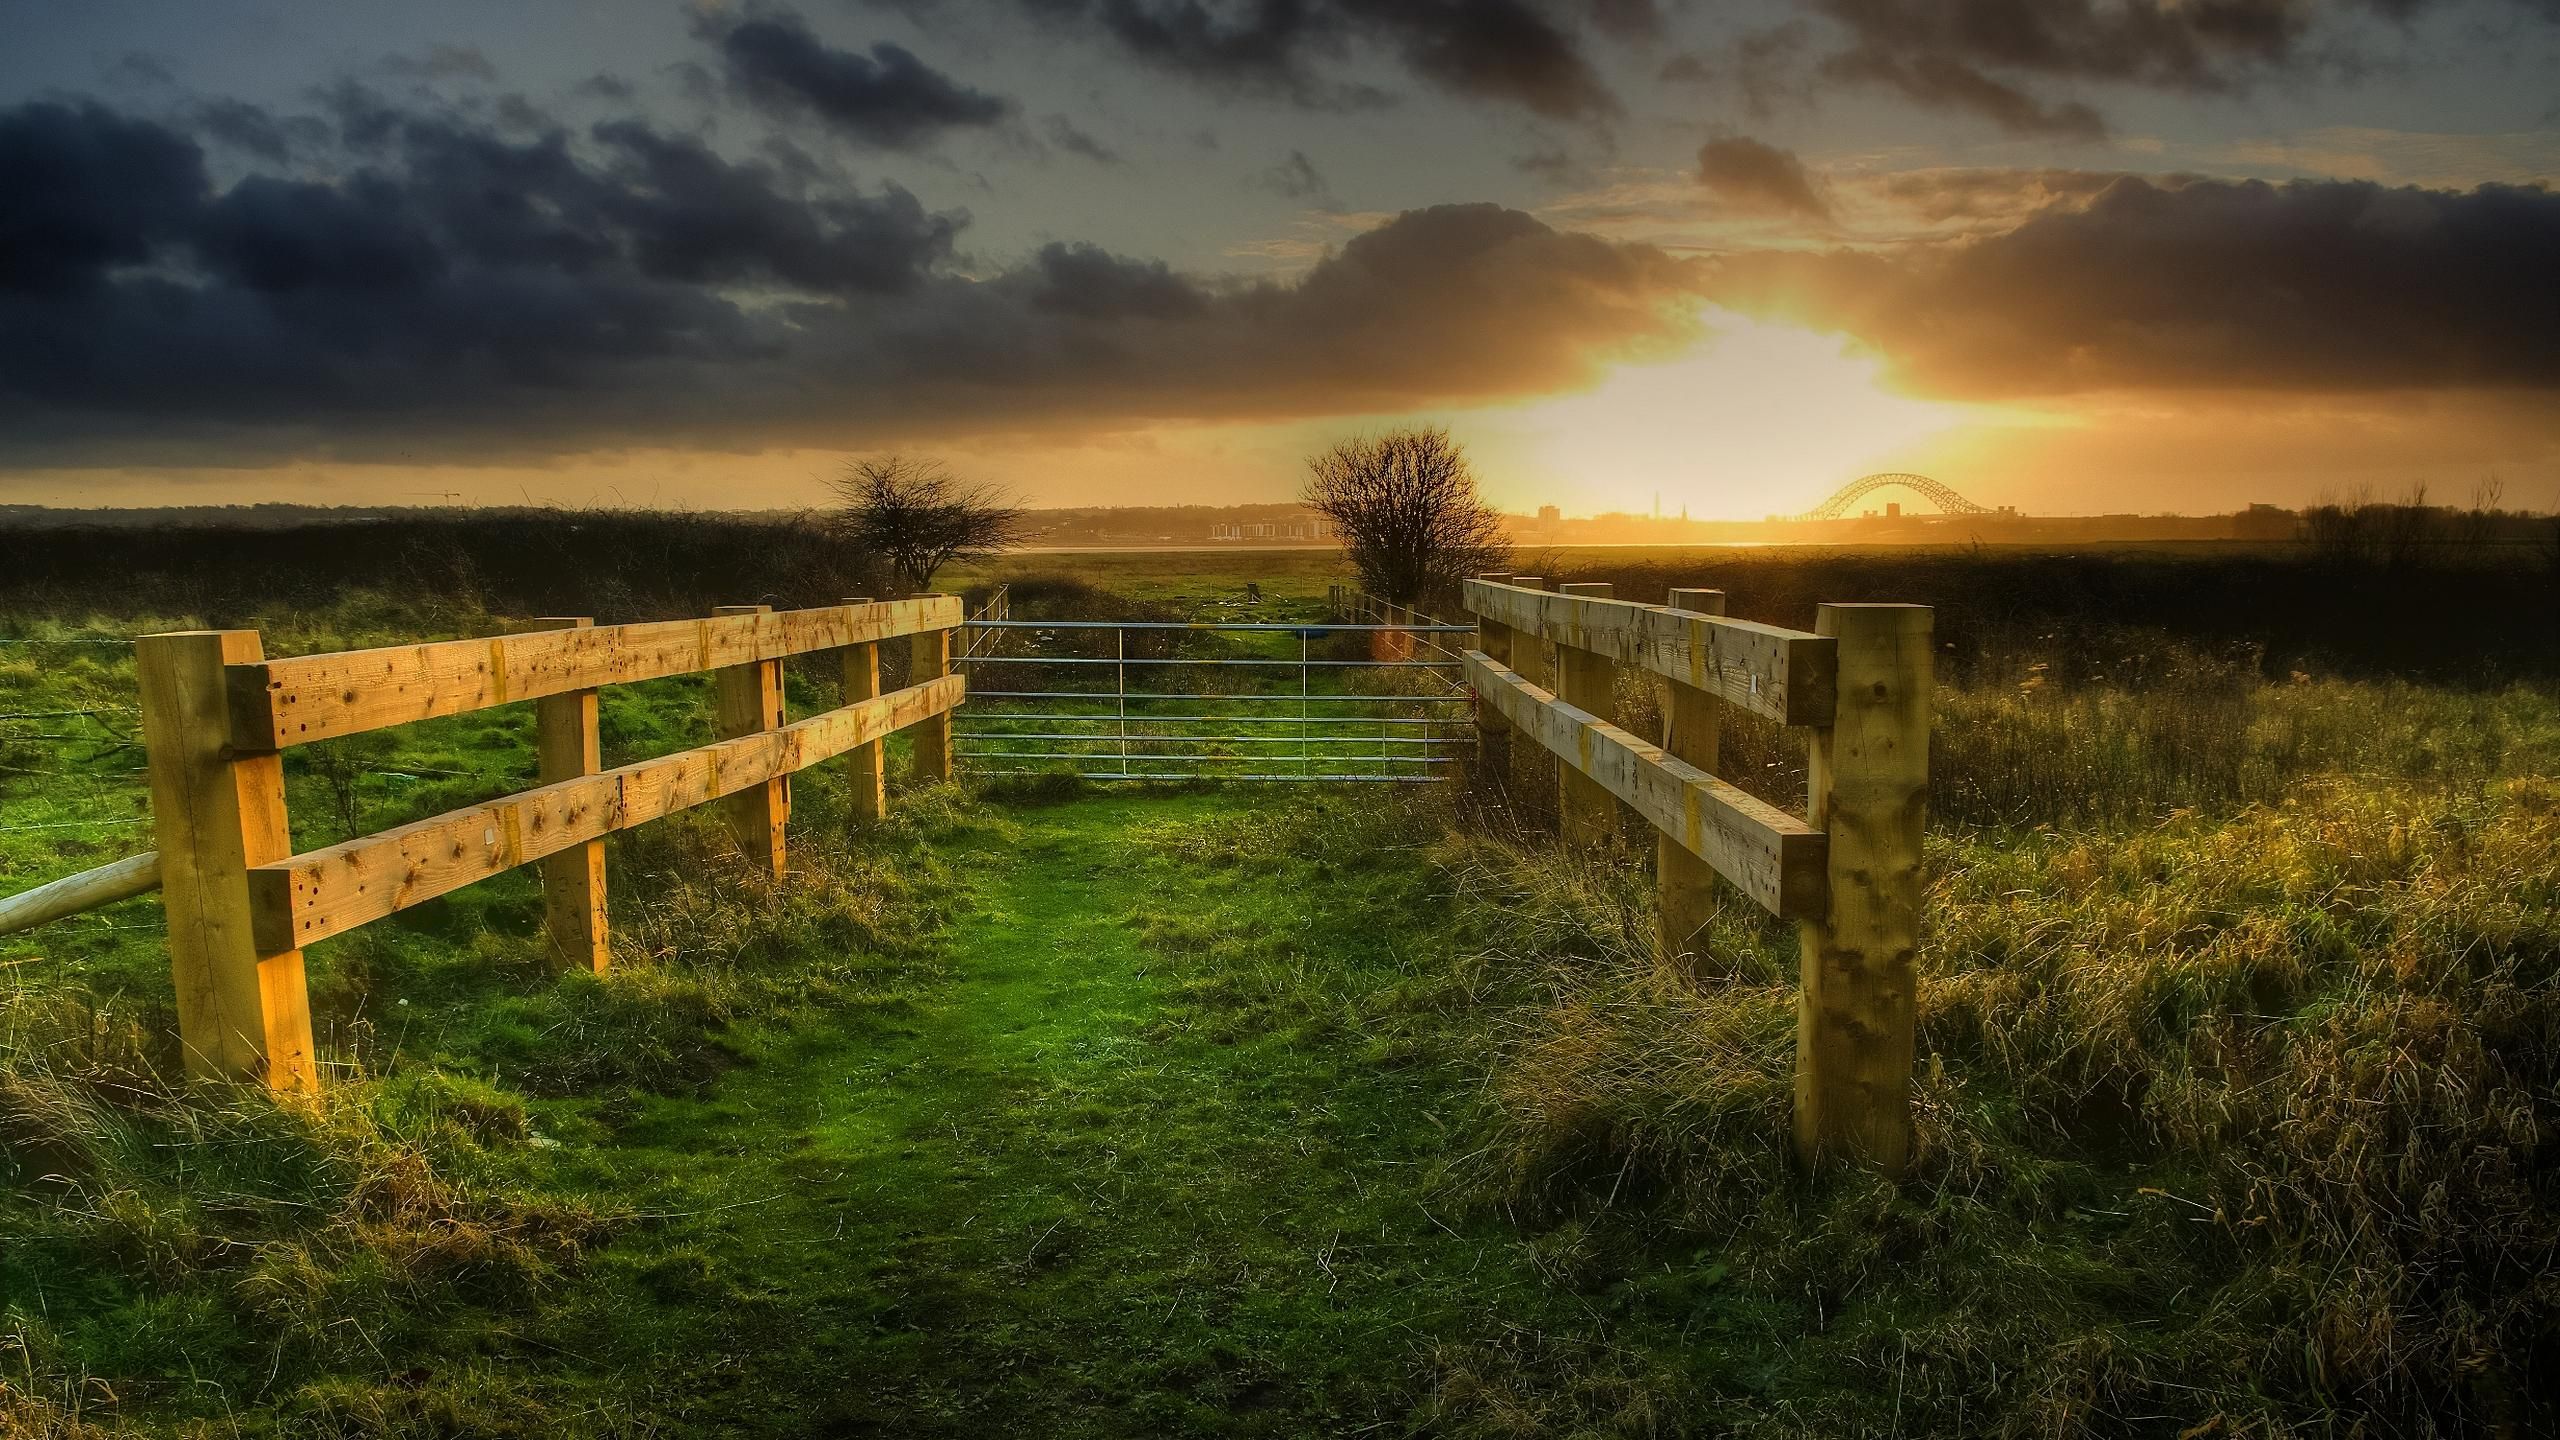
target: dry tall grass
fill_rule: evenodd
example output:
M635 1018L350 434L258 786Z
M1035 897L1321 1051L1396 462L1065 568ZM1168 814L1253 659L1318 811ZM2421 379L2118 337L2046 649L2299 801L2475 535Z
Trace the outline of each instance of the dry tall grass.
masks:
M1933 885L1922 961L1919 1161L1903 1190L1847 1176L1810 1186L1786 1162L1795 938L1734 902L1707 937L1721 973L1695 992L1654 964L1647 882L1637 858L1563 860L1534 838L1454 838L1445 857L1478 947L1474 988L1500 1005L1504 1037L1489 1071L1487 1123L1465 1171L1473 1194L1567 1234L1609 1224L1656 1227L1764 1293L1811 1296L1826 1324L1805 1342L1839 1378L1838 1394L1736 1408L1729 1423L1747 1434L1861 1434L1890 1422L1907 1434L2369 1436L2545 1433L2560 1420L2545 1383L2560 1347L2560 788L2548 776L2560 705L2532 690L2463 695L2402 686L2230 685L2196 696L1974 689L1942 697L1938 789L1956 818L1931 834ZM1446 1355L1445 1419L1474 1433L1648 1433L1666 1397L1578 1352ZM1498 1373L1513 1364L1599 1368L1612 1385L1519 1385Z

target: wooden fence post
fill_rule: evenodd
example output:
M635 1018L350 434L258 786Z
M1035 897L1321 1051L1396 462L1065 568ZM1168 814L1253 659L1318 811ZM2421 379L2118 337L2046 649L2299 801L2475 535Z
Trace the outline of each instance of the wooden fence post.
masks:
M144 738L182 1045L188 1075L204 1080L261 1082L278 1091L309 1092L318 1087L303 956L298 948L261 953L254 936L247 868L291 857L281 753L235 749L226 665L255 663L265 658L257 631L182 631L139 638L135 646Z
M1802 923L1795 1131L1798 1154L1808 1164L1836 1154L1898 1176L1908 1163L1911 1146L1910 1090L1915 1047L1916 961L1922 894L1921 854L1932 699L1932 611L1926 606L1887 604L1820 605L1815 633L1837 640L1837 702L1832 724L1814 731L1809 749L1808 822L1827 835L1828 902L1824 919Z
M1529 683L1553 693L1556 683L1552 661L1553 649L1537 632L1524 633L1514 630L1511 635L1512 669ZM1514 792L1517 797L1531 794L1552 795L1556 786L1550 781L1557 762L1542 746L1531 745L1515 751L1515 776L1523 765L1528 772ZM1514 574L1509 583L1522 589L1545 590L1549 588L1544 577ZM1546 800L1536 801L1536 808L1544 808Z
M610 966L605 844L600 837L543 860L540 867L549 949L557 964L604 973ZM538 779L543 785L594 774L601 770L598 690L585 688L537 700ZM592 628L590 617L549 617L532 622L535 629Z
M784 718L780 660L763 660L719 668L715 673L717 701L716 734L725 740L780 727ZM790 803L787 775L778 775L722 801L739 843L751 861L780 877L787 872L786 834ZM772 611L769 605L716 607L715 616L757 615Z
M1494 706L1479 697L1475 706L1478 735L1478 775L1490 776L1507 783L1511 768L1512 728ZM1479 649L1496 662L1507 667L1511 664L1513 631L1501 622L1479 615L1477 619ZM1488 583L1508 583L1511 578L1506 571L1474 577Z
M1663 958L1695 982L1700 974L1695 939L1710 921L1717 904L1714 869L1667 833L1657 835L1657 904L1659 937ZM1661 677L1663 746L1669 754L1713 775L1717 771L1721 702L1710 693L1669 677ZM1726 614L1726 596L1722 590L1674 588L1666 598L1673 609L1719 616Z
M1553 692L1555 682L1550 657L1550 648L1539 635L1531 634L1524 637L1515 631L1513 635L1513 662L1510 667L1530 683ZM1543 577L1514 575L1508 583L1524 589L1541 590L1548 588Z
M951 712L943 711L914 726L913 757L915 778L927 783L946 782L953 778L954 770L951 737ZM928 630L915 633L911 638L910 687L951 673L951 630ZM935 593L916 597L920 599L943 598Z
M1617 833L1617 801L1602 784L1571 764L1559 765L1558 817L1560 830L1569 844L1607 845ZM1616 717L1616 664L1612 657L1561 643L1557 647L1555 692L1560 700L1614 724ZM1605 599L1613 595L1611 584L1589 582L1560 585L1556 593Z
M885 741L874 741L855 748L850 754L850 780L854 816L867 821L877 821L887 814L886 790ZM866 642L848 646L842 651L843 697L847 704L877 697L881 692L878 642ZM849 606L866 606L873 603L871 597L852 597L843 602Z

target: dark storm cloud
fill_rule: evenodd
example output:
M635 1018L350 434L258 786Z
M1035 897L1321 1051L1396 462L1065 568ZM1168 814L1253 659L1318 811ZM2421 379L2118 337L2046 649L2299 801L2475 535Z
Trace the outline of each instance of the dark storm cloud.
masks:
M1208 309L1208 294L1161 261L1140 261L1117 256L1086 243L1051 243L1038 252L1031 273L1035 278L1029 301L1036 309L1100 320L1135 318L1164 319L1190 317Z
M705 13L696 23L696 34L717 46L725 75L734 92L771 111L812 116L842 135L871 145L914 149L953 129L986 128L1005 120L1015 108L1009 100L964 86L895 44L876 44L867 55L824 44L796 13L771 8L737 18Z
M964 216L929 213L905 191L843 189L801 165L733 158L633 119L525 135L349 89L333 95L333 158L306 170L262 170L217 189L193 143L160 125L87 104L35 104L0 112L0 178L15 202L0 218L0 454L72 464L428 452L440 458L642 445L849 443L867 426L979 422L1109 424L1149 415L1287 415L1533 389L1580 375L1600 350L1677 331L1678 265L1651 251L1560 232L1491 205L1415 211L1355 238L1294 282L1209 281L1082 244L1051 244L1023 264L971 279L949 265Z
M1336 73L1349 58L1382 51L1415 76L1449 94L1519 105L1553 119L1588 119L1612 115L1618 106L1585 53L1576 24L1528 0L1245 0L1220 6L1204 0L1015 0L1021 8L1048 21L1099 33L1139 60L1222 91L1279 95L1316 108L1350 108L1383 103L1392 97ZM1578 9L1589 24L1622 34L1646 32L1659 22L1650 4L1631 0L1594 0Z
M1292 280L1211 278L1069 242L1012 263L957 264L965 215L931 212L903 189L861 189L785 146L743 159L635 119L517 129L352 88L330 94L327 154L215 184L195 143L164 126L85 102L44 102L0 113L0 456L26 463L234 462L324 454L471 456L665 445L850 446L884 433L1361 413L1545 392L1586 379L1601 359L1688 336L1698 296L1866 334L1917 384L1980 397L2083 389L2560 386L2560 306L2544 282L2560 241L2560 198L2541 188L2488 187L2465 193L2343 184L2154 183L2065 172L1939 173L1886 185L1892 204L1988 219L1973 242L1888 255L1734 256L1708 264L1571 232L1489 204L1412 210L1355 237ZM1727 183L1787 196L1788 168L1729 148L1714 167Z
M912 289L948 256L962 217L929 214L905 191L795 196L764 165L726 161L695 142L625 120L597 128L581 148L557 131L526 142L429 114L358 112L372 148L327 178L259 173L214 192L196 146L168 129L89 105L34 104L0 112L0 185L13 199L0 221L0 429L18 446L60 445L76 453L104 435L305 431L355 436L391 419L439 417L435 429L467 445L476 432L601 426L615 416L641 426L673 382L715 386L723 364L749 364L780 350L776 321L719 287L780 288L815 296L885 295Z
M1911 379L1942 394L1997 396L2112 389L2267 389L2315 391L2560 385L2560 290L2549 284L2550 256L2560 253L2560 194L2541 187L2482 186L2467 192L2385 187L2363 182L2154 182L2122 177L2084 203L2061 204L2011 229L1909 263L1843 254L1812 258L1750 257L1726 261L1715 289L1730 302L1792 313L1866 335Z
M1812 0L1812 8L1841 26L1849 43L1824 61L1825 76L1886 86L1925 106L1978 115L2012 132L2089 139L2104 135L2105 123L2094 107L2076 97L2038 94L2036 87L2094 82L2196 94L2240 92L2269 76L2357 63L2345 38L2359 16L2402 22L2456 0ZM2560 5L2548 0L2495 0L2501 8L2560 20Z
M1830 77L1876 82L1925 107L1965 112L1988 120L2010 133L2088 140L2103 139L2108 127L2096 109L2079 101L2048 102L1961 61L1934 54L1902 55L1863 47L1831 58L1822 67Z
M1725 137L1708 141L1698 153L1700 181L1721 199L1738 208L1766 213L1789 213L1821 220L1830 218L1831 206L1816 189L1805 167L1793 153L1747 137Z
M1044 254L1041 272L914 298L935 317L905 332L918 341L906 360L908 385L954 409L1000 414L1034 405L1069 416L1260 418L1331 414L1535 392L1587 378L1596 358L1622 347L1688 334L1683 289L1690 267L1652 250L1554 230L1526 214L1490 205L1451 205L1405 213L1351 240L1295 281L1236 284L1179 281L1199 302L1182 301L1153 267L1090 252ZM1022 294L1059 293L1062 274L1050 262L1065 259L1114 270L1102 293L1145 296L1147 302L1025 319Z
M0 241L0 292L84 291L111 265L139 264L160 246L184 234L203 203L208 184L201 154L193 144L157 125L124 117L90 102L25 104L0 119Z
M1808 102L1811 98L1804 80L1804 59L1812 41L1812 27L1800 18L1746 31L1712 52L1682 52L1663 63L1657 77L1663 81L1740 93L1747 113L1762 119L1776 112L1784 101Z

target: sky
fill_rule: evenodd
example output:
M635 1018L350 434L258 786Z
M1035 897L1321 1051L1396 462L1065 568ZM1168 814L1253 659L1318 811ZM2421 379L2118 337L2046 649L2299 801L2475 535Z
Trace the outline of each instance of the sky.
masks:
M1245 503L1294 497L1306 455L1339 437L1405 423L1449 426L1499 504L1746 518L1800 512L1860 473L1910 469L2029 513L2196 512L2367 496L2560 507L2560 0L642 0L424 4L0 0L0 504L473 503L750 508L815 506L848 458L894 450L935 456L1034 505Z

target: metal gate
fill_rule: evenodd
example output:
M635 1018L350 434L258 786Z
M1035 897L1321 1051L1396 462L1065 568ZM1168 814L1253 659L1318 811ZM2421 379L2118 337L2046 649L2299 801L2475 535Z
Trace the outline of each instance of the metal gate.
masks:
M955 718L955 758L974 774L1011 776L1062 773L1099 781L1420 782L1439 779L1474 741L1470 693L1460 677L1473 626L1427 622L1398 624L976 619L964 622L969 636L957 663L968 679L967 704Z

